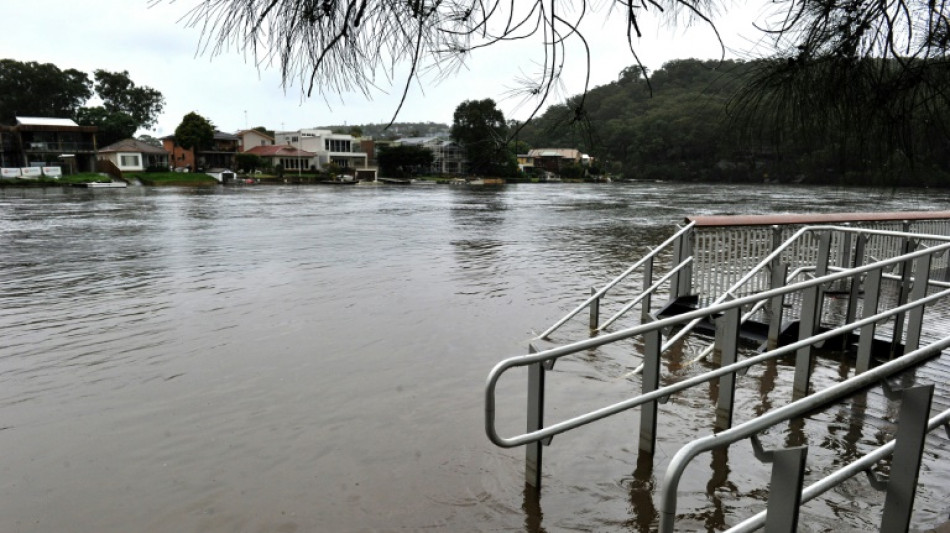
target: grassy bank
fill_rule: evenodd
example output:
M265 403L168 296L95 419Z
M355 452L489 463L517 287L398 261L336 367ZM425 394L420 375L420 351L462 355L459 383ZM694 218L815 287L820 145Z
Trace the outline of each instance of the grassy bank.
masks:
M143 185L152 186L213 186L219 184L216 180L210 176L200 173L155 172L147 173L128 173L124 175L128 178L134 178L139 180Z

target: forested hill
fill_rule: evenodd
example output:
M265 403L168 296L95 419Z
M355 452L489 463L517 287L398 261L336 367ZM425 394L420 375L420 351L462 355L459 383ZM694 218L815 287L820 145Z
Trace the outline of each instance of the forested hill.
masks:
M745 87L744 99L749 102L749 84L767 61L703 61L690 59L672 61L650 75L649 82L633 67L623 70L615 82L592 89L581 104L580 95L569 98L565 103L553 106L522 129L517 138L532 147L575 147L593 155L605 171L631 179L659 179L717 181L766 181L903 185L948 183L947 136L927 137L929 149L917 149L912 160L895 150L870 150L857 139L868 135L860 123L839 125L823 130L771 125L769 109L743 107L736 100L737 94Z

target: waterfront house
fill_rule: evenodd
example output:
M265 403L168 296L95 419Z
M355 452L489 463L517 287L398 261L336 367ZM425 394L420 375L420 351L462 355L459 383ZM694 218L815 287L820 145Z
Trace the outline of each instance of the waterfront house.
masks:
M163 147L171 156L170 166L177 168L185 168L193 170L198 170L210 168L233 168L235 164L235 156L239 151L239 136L215 130L212 145L208 149L199 150L186 149L176 144L174 136L167 136L162 138Z
M275 141L274 137L260 131L251 129L252 130L243 130L236 133L239 144L238 148L240 152L247 152L252 148L259 146L267 146L274 145Z
M420 146L431 151L433 155L433 161L429 169L425 169L426 172L438 175L458 175L466 172L467 162L464 156L464 152L459 144L444 136L433 136L429 137L416 137L402 138L394 142L394 144Z
M533 166L554 173L560 173L561 169L568 165L575 164L586 166L591 162L590 157L576 149L556 148L541 148L530 150L527 155L527 159L533 159Z
M261 158L267 165L276 167L277 163L281 165L285 172L294 172L308 170L317 154L308 151L300 150L292 146L282 145L267 145L263 146L254 146L247 150L246 153L254 154Z
M65 173L96 171L96 134L99 129L95 126L81 126L72 120L65 118L35 117L16 117L16 124L11 126L0 126L0 167L61 167Z
M126 139L102 148L98 151L98 159L112 162L120 171L143 171L150 168L158 168L167 169L169 165L169 153L161 147L156 146L133 139Z
M359 139L348 134L334 133L330 130L314 129L303 129L295 131L279 131L275 133L275 145L291 146L301 151L310 152L314 155L309 165L321 170L332 163L347 173L354 173L368 168L368 154L362 150Z

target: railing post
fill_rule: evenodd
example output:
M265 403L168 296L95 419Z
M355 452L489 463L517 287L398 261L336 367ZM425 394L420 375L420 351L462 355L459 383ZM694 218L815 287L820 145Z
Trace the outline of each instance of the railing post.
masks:
M600 302L600 298L596 298L591 301L590 305L590 309L589 328L593 331L599 329L599 320ZM597 289L595 288L591 288L591 296L596 295Z
M651 256L643 266L643 294L646 294L641 302L641 323L646 323L653 319L650 314L652 303L652 293L646 291L653 285L653 276L654 258Z
M926 297L929 286L929 280L930 268L932 256L929 254L918 258L915 262L915 268L913 285L910 295L911 301L918 300ZM920 338L922 330L922 325L925 306L918 306L909 311L908 316L906 340L904 347L904 353L916 350L919 346Z
M870 369L876 328L876 323L872 322L860 328L858 348L855 369L857 375ZM864 284L864 294L862 318L867 318L876 314L877 312L883 273L882 269L876 269L868 272Z
M766 522L764 529L765 533L793 533L797 531L798 522L807 446L772 451L773 464L770 483Z
M543 419L545 384L545 370L542 361L528 366L527 426L527 432L543 429ZM542 469L542 457L543 441L537 441L526 445L526 461L525 480L527 484L536 489L541 489ZM529 354L537 353L537 349L529 343Z
M779 294L771 299L769 304L770 314L770 318L767 341L767 350L775 350L779 345L779 341L784 313L784 294ZM771 275L771 288L776 289L785 286L787 279L788 265L784 263L773 264Z
M689 265L678 272L671 281L670 292L670 299L674 300L679 297L689 295L692 289L692 267ZM692 255L693 241L694 230L690 230L680 236L673 245L673 257L672 264L677 265L681 263L684 259Z
M677 296L686 296L692 293L693 287L693 267L691 262L680 271L681 281L679 285L679 290ZM684 234L682 244L683 248L680 259L674 264L678 264L686 258L693 256L694 250L694 244L695 228Z
M737 359L741 313L741 307L735 307L728 310L720 317L715 320L716 331L715 348L719 354L720 366L726 366L735 363ZM731 373L719 377L719 391L715 426L717 430L723 430L731 427L732 421L735 395L736 373Z
M848 306L846 313L845 323L849 324L854 322L857 314L857 303L859 298L861 286L860 279L856 277L852 277L850 282ZM864 265L864 257L868 236L865 234L859 234L855 240L854 256L851 264L851 268L856 268Z
M901 279L899 288L896 306L901 306L907 302L910 284L910 279L912 272L912 260L902 262L899 266ZM897 354L903 335L905 317L905 313L898 313L894 318L893 335L890 350L890 357L894 358ZM906 236L902 238L902 242L900 254L902 255L910 253L916 248L917 243L915 239ZM905 220L902 226L903 231L905 234L909 233L910 227L910 222Z
M766 350L775 350L778 346L784 312L784 295L778 295L771 300L769 306L771 315L769 325ZM771 272L770 289L784 287L787 282L788 264L781 262L781 257L777 255L770 264ZM782 227L778 225L771 225L771 248L769 253L775 252L782 243Z
M932 385L915 387L903 391L899 415L895 446L885 500L883 515L880 532L908 531L918 478L921 459L927 432L928 421L934 388Z
M646 394L657 389L659 385L660 363L661 348L662 344L661 334L660 330L652 330L644 333L644 344L642 382L642 394ZM639 447L640 452L653 455L655 448L658 405L657 400L642 404L640 411L640 424Z
M674 242L672 246L672 259L671 263L675 265L680 263L685 256L683 254L683 241L686 235L680 235ZM681 278L681 273L677 273L670 281L670 302L674 301L679 295L679 289Z
M800 330L799 339L804 340L813 336L820 323L822 313L823 293L820 284L804 290L804 294L800 320ZM796 350L796 365L793 388L793 398L801 398L807 395L813 360L811 344ZM827 274L827 267L830 254L831 236L831 231L822 231L819 236L819 249L815 267L815 277L821 277Z

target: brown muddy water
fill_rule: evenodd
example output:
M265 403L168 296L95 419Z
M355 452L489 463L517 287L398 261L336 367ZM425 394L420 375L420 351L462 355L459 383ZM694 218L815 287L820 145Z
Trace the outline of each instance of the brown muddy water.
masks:
M430 187L238 187L209 190L136 188L120 190L0 189L0 532L536 531L649 531L656 521L653 493L671 456L688 440L707 434L712 423L709 388L678 397L664 407L656 458L637 461L637 415L631 412L557 437L545 453L545 486L539 500L523 492L523 449L499 450L483 434L483 392L487 373L498 360L525 352L530 339L672 232L688 214L874 211L948 209L948 192L652 184L514 185L502 188ZM681 488L682 530L716 531L759 510L767 487L768 468L751 463L748 443L694 461ZM639 361L622 350L565 359L549 380L551 421L636 394L640 384L625 376ZM881 499L857 482L845 485L831 500L806 506L803 530L862 530L875 523ZM827 419L801 430L813 444L809 457L831 459L878 441L877 432L831 412ZM947 517L946 448L929 454L914 522L921 528ZM774 366L750 372L737 421L789 398L790 385ZM505 380L498 396L502 434L523 430L523 381ZM824 371L833 380L839 367L831 362Z

